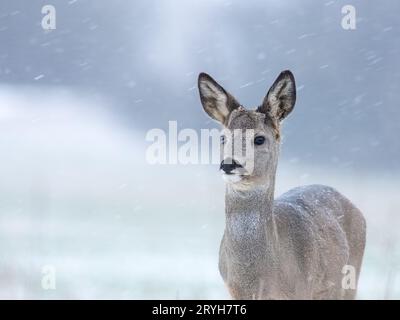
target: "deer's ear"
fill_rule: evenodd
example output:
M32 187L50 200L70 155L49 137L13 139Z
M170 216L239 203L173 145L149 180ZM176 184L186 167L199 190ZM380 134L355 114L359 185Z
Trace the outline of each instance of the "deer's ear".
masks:
M265 97L262 105L259 109L259 111L268 114L272 118L278 121L283 120L293 109L295 104L296 98L296 88L294 76L291 72L287 70L282 72L275 81Z
M200 98L204 109L209 116L220 123L225 124L228 118L230 113L235 109L239 107L239 103L221 86L215 81L212 77L205 73L200 73L198 80L198 86L200 94Z

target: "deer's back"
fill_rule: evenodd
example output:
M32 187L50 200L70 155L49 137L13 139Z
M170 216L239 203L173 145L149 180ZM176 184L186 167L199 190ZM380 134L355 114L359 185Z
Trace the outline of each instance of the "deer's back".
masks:
M275 226L277 259L276 266L279 271L275 276L279 283L273 284L271 289L267 289L266 295L274 295L274 286L278 286L276 293L284 295L280 298L344 298L346 295L341 288L342 270L345 265L354 265L358 277L365 244L365 221L360 211L346 198L334 189L330 187L319 185L311 185L292 189L275 200L273 213ZM346 296L350 298L354 297L355 291ZM268 270L265 274L272 275Z

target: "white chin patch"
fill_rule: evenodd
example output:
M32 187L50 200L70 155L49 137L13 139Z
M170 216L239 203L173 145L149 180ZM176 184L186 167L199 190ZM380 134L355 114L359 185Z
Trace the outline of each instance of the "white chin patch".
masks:
M228 183L236 183L242 180L242 177L240 175L232 174L228 174L230 175L223 173L222 176L223 180Z

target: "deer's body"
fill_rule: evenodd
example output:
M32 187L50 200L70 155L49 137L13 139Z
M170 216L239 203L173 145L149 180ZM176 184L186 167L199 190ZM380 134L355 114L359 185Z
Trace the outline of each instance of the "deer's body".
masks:
M355 266L356 274L359 275L365 240L365 222L360 211L347 199L331 187L319 185L312 185L292 189L274 201L269 190L261 190L245 194L227 191L226 216L226 229L221 243L220 256L220 272L233 298L241 299L353 299L356 291L350 288L342 289L343 269L345 265ZM260 204L256 206L249 204L250 202Z
M284 71L278 78L270 89L261 106L254 110L246 110L212 78L205 74L200 74L199 79L200 94L204 109L212 118L220 122L225 129L221 167L226 184L225 204L226 226L220 249L219 269L232 297L236 299L354 299L357 289L343 280L345 276L354 276L353 285L357 283L361 266L365 245L366 225L363 215L349 200L331 187L316 185L295 188L274 200L275 177L279 153L280 137L280 123L293 109L296 98L294 76L288 71ZM240 136L235 136L235 130L246 131L246 141Z

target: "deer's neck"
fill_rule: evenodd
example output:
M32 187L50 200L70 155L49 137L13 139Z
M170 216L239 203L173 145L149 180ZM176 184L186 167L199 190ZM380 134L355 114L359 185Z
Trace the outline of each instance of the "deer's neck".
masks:
M225 208L227 220L231 217L239 214L244 216L248 213L253 213L258 215L267 216L272 212L274 196L274 184L272 180L270 184L266 184L252 189L246 190L238 190L229 185L226 187L225 202Z
M270 184L261 186L254 189L243 191L234 190L231 186L227 186L225 201L226 219L225 240L228 250L238 265L246 265L250 264L255 266L259 263L265 263L265 259L268 252L268 238L273 235L274 230L273 225L273 220L274 181L270 181Z

